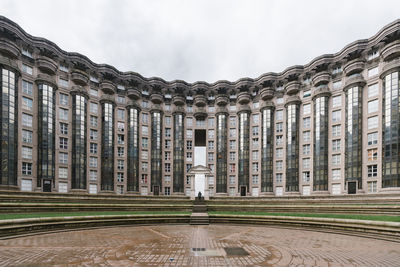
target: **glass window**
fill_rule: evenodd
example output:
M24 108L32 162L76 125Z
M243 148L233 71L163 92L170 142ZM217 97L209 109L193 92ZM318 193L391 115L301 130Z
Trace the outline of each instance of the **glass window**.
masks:
M283 131L283 124L281 121L280 123L276 123L276 132L278 133L282 133Z
M117 122L117 127L118 131L123 132L124 132L125 124L122 122Z
M252 115L253 121L254 124L258 124L259 122L259 114L254 114Z
M367 59L369 61L378 57L379 57L379 53L376 49L375 51L373 51L369 53L368 52Z
M22 113L22 125L28 127L32 127L33 116L28 114Z
M236 117L230 117L230 125L231 127L235 127L236 125Z
M59 108L59 119L64 120L68 120L68 111L67 109Z
M170 160L171 158L171 152L168 151L164 153L164 159L166 160Z
M148 126L142 126L142 134L144 135L148 135Z
M117 116L119 120L124 120L125 118L125 111L121 109L117 109Z
M210 152L208 154L208 161L212 161L210 162L214 161L214 153Z
M59 78L59 83L60 87L65 87L66 89L69 85L69 81L61 78Z
M310 158L304 158L303 161L303 169L309 169L310 167Z
M304 98L307 97L311 96L311 90L307 90L303 92L303 96Z
M368 130L373 129L378 127L378 116L376 116L368 118Z
M210 113L216 112L215 111L215 107L214 106L210 106L208 109ZM215 97L210 97L209 96L209 100L211 98L212 101L214 98Z
M26 110L32 111L33 109L33 100L29 98L25 97L22 97L22 108Z
M68 153L60 152L59 153L59 163L62 164L68 164Z
M141 157L143 160L147 160L148 158L148 152L146 151L142 151L141 156Z
M307 115L311 113L311 104L307 104L303 105L303 115Z
M309 131L304 131L303 134L303 142L310 142L311 138L311 132Z
M252 152L252 160L258 160L258 154L259 154L257 150L253 151Z
M124 170L124 160L119 160L121 159L117 160L117 169L120 170Z
M332 106L333 108L340 107L341 107L342 103L342 96L340 95L336 96L335 95L332 99Z
M123 96L118 95L117 98L117 102L120 103L125 103L125 97Z
M187 121L187 125L188 127L192 127L193 125L193 118L189 117L185 120Z
M236 105L230 105L229 109L231 110L229 111L236 111Z
M170 149L171 147L171 140L165 140L165 149Z
M149 114L146 113L142 113L142 122L146 124L148 123L149 119Z
M214 130L208 130L208 138L211 138L209 139L214 138Z
M90 88L90 95L94 96L98 96L98 90L96 89Z
M33 95L33 84L30 82L23 80L22 81L22 89L23 93L24 93L28 95Z
M281 135L277 135L276 138L276 145L282 145L283 143L283 136Z
M66 94L60 93L59 96L59 104L61 105L65 105L67 106L68 104L69 96Z
M333 89L337 89L341 88L342 84L342 82L340 81L335 81L337 82L333 82L332 87Z
M368 137L368 145L376 145L378 142L378 132L372 132L374 133L369 133L367 137Z
M90 102L90 112L93 113L98 113L98 104L96 103Z
M24 55L30 58L33 58L32 53L33 52L31 52L27 49L23 48L22 51L22 55Z
M59 66L59 70L64 72L68 72L69 70L68 71L68 66L61 64Z
M166 116L165 119L165 125L170 126L171 124L171 117L170 116Z
M332 121L333 123L338 122L342 121L341 120L341 111L339 110L335 110L337 111L333 111L332 114Z
M368 70L368 77L372 77L378 74L379 73L378 68L379 67L375 67Z
M214 141L208 141L208 149L212 149L210 150L214 149Z
M309 182L310 180L310 171L306 171L302 173L302 176L303 182Z
M22 146L22 158L27 159L32 159L32 153L33 149L30 147Z
M193 112L193 107L191 106L187 106L186 110L188 110L186 111L190 113Z
M368 171L368 175L369 179L371 177L377 177L378 172L377 167L377 165L369 165L368 167L367 165Z
M123 157L124 155L124 147L118 147L117 149L117 153L118 157Z
M214 127L214 124L215 118L209 118L208 121L208 126L210 127Z
M97 147L98 149L97 143L90 143L90 153L95 154L97 153Z
M186 131L186 137L188 138L192 138L193 136L193 130L189 129L187 130Z
M60 137L59 140L59 145L60 149L68 149L68 139L64 137Z
M377 191L377 181L369 181L371 182L367 182L368 188L368 193L376 193Z
M28 66L29 65L22 64L22 71L27 74L31 75L33 74L33 70L32 67Z
M97 179L97 171L95 170L90 170L90 181L96 181Z
M60 133L66 135L68 134L68 124L66 123L61 123L60 121Z
M236 153L234 152L230 152L230 161L235 161L236 157Z
M259 139L257 138L253 138L252 140L253 144L253 148L258 149L259 147Z
M376 84L369 85L368 88L368 97L372 97L380 95L379 94L379 87L378 83L374 83Z
M142 101L142 107L144 108L148 108L149 104L148 106L148 101ZM142 94L143 94L146 92L143 90Z
M32 143L33 139L32 138L33 135L32 131L24 130L22 130L22 141L26 143Z
M147 149L148 147L148 138L143 137L142 140L142 148Z
M235 172L236 168L236 167L235 163L231 163L230 165L229 163L229 170L231 173Z
M148 163L146 162L142 162L142 170L143 172L147 172L148 170Z
M258 136L259 132L259 127L258 126L254 126L253 128L252 126L252 132L253 136Z
M235 128L231 128L230 130L229 128L229 137L232 138L236 138L236 129Z
M336 140L332 140L332 151L340 151L341 141L342 140L338 139Z
M234 175L230 175L229 178L229 183L231 184L235 184L235 176Z
M311 118L309 117L305 117L307 118L303 118L303 127L306 128L310 128L311 124Z
M22 174L25 175L32 175L32 163L22 162Z
M335 180L340 180L341 178L341 173L340 169L333 169L332 172L332 179Z
M283 110L277 110L276 113L276 120L283 120Z
M378 149L376 148L372 149L368 149L368 161L376 161L378 158Z
M341 134L341 125L335 125L333 126L332 127L332 136L335 137L340 136Z
M276 170L279 171L283 170L283 161L276 161Z
M93 140L97 140L98 138L98 131L96 130L90 129L90 139Z
M310 144L305 144L307 145L303 145L303 155L309 155L311 151L311 147Z
M192 148L192 141L187 141L187 150L191 150Z
M276 151L276 157L278 158L282 158L283 156L283 148L277 148Z
M281 183L283 180L283 174L281 173L277 173L276 176L276 181L277 183Z
M258 180L258 175L252 175L252 183L254 184L258 184L259 178Z
M258 162L253 162L252 165L252 171L254 172L258 172Z
M59 167L59 178L66 179L68 178L68 168L63 167Z
M283 104L284 103L284 99L281 97L280 97L276 99L276 103L279 104Z
M339 165L341 160L340 159L340 154L334 154L336 155L332 155L332 164L335 165Z
M235 149L236 147L236 141L234 140L230 140L230 149Z
M120 183L124 181L124 173L118 172L117 175L117 182L121 182ZM123 185L117 185L117 193L119 194L123 194Z
M92 116L91 114L90 119L90 126L93 127L97 127L98 125L98 121L96 116Z
M122 134L118 134L117 137L117 142L119 145L123 145L124 143L124 135Z
M368 104L368 113L371 113L378 112L378 100L376 99L377 100L369 101Z
M90 167L94 167L94 168L98 167L98 162L97 157L90 157L89 167L90 165Z

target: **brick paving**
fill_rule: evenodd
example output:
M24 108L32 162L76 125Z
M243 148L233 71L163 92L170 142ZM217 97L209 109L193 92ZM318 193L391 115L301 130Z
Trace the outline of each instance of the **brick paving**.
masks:
M178 225L162 225L158 226L140 226L98 229L44 234L5 240L0 240L0 266L400 266L400 243L335 234L257 226L211 225L203 226ZM250 255L227 255L225 248L242 248Z

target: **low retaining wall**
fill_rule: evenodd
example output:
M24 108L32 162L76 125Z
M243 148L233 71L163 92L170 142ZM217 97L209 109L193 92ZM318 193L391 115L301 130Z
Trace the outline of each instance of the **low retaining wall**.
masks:
M360 220L343 219L274 216L234 215L209 215L210 223L235 224L265 225L282 227L299 228L306 230L329 232L334 232L343 234L360 236L400 242L400 223L394 222L387 222ZM99 227L144 224L190 224L190 214L182 214L172 215L109 215L39 218L35 218L4 220L0 220L0 239L17 237L17 236L34 234L55 231L60 231L76 229L84 229L94 227Z

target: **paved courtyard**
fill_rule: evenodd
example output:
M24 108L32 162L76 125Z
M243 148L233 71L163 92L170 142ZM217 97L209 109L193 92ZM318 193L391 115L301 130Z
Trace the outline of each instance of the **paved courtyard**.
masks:
M207 226L172 225L162 225L160 226L141 226L108 228L44 234L5 240L0 240L0 266L182 266L400 266L400 243L396 243L371 239L334 234L256 226L211 225Z

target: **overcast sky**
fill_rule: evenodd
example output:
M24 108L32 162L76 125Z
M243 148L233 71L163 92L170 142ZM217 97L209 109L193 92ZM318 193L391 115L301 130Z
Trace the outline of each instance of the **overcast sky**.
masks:
M388 23L400 18L400 1L371 0L299 1L276 1L190 0L145 0L141 1L125 0L62 0L0 0L0 14L9 18L17 23L30 34L46 38L54 42L64 50L84 54L97 63L107 63L122 71L135 71L146 77L158 76L166 80L182 79L191 82L201 80L209 82L225 79L233 81L243 77L255 78L266 72L280 72L289 66L308 63L314 58L323 54L337 52L346 45L358 39L369 38Z

